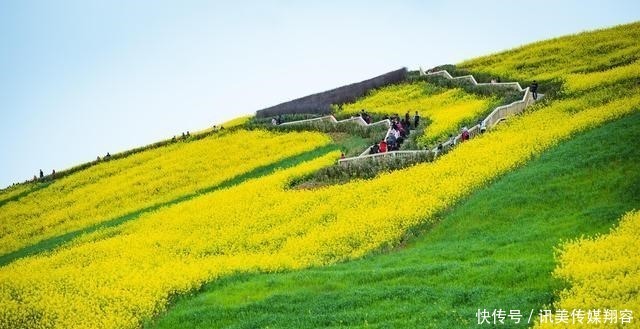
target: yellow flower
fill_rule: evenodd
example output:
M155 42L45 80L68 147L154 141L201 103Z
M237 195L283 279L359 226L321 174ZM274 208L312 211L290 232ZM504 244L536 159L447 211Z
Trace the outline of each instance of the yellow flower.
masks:
M640 328L640 323L637 318L640 310L640 294L638 290L640 286L640 254L637 249L638 241L640 234L640 211L626 213L622 218L617 228L613 229L609 234L598 236L594 238L581 238L562 245L557 256L558 260L558 266L554 272L554 276L569 281L572 287L560 293L560 300L554 304L556 309L572 311L573 310L600 310L604 313L604 309L615 310L619 313L624 310L631 310L633 318L624 328ZM583 325L577 323L563 326L549 323L537 324L536 328L575 328L612 327L611 324L600 326L587 323L589 317L585 315ZM620 315L615 323L621 324Z
M5 254L49 238L125 215L132 212L177 198L220 183L228 179L256 168L329 143L330 139L325 135L317 133L302 133L278 134L262 131L239 131L220 137L214 136L186 143L176 143L163 147L142 152L122 159L104 162L72 175L54 181L48 188L36 191L14 202L10 202L0 207L0 254Z
M425 123L427 117L432 122L427 126L424 135L419 140L422 145L429 145L437 139L446 137L448 133L456 132L462 122L476 118L483 112L487 112L495 101L495 98L485 98L470 94L459 88L447 90L441 90L432 84L425 82L416 82L404 84L392 85L374 91L368 96L354 103L346 104L341 113L346 114L356 115L363 109L370 113L391 115L397 114L403 117L408 110L412 121L417 110Z
M383 246L396 244L409 227L434 220L434 214L452 205L475 189L522 164L535 155L577 132L637 110L640 106L640 93L635 90L628 97L593 107L584 105L579 111L575 100L561 101L501 124L496 130L462 144L436 161L381 175L375 179L311 190L289 190L286 186L292 179L309 174L322 167L332 164L339 157L336 152L310 162L146 214L121 226L89 234L54 252L18 260L0 269L0 327L18 327L27 323L32 327L79 328L83 327L132 328L163 310L170 296L192 290L211 280L240 271L276 271L320 265L356 258Z

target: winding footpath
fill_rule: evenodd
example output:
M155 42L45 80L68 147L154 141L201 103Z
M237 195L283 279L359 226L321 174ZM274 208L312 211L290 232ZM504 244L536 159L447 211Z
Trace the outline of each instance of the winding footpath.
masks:
M448 71L444 70L433 72L425 72L420 69L420 76L440 76L452 80L464 80L476 86L488 86L509 88L524 92L522 99L508 104L497 107L483 120L478 124L469 128L468 131L471 139L483 131L493 128L496 124L510 116L522 113L524 109L535 102L533 95L528 87L523 89L518 82L484 83L478 83L472 75L453 77ZM282 123L281 125L290 125L308 123L318 121L329 121L335 124L341 124L350 122L354 122L365 127L385 124L388 128L384 140L388 137L391 132L391 123L389 119L383 120L368 124L362 117L357 116L342 120L338 120L332 115L323 116L323 117ZM383 153L369 154L369 146L360 155L337 160L341 164L366 159L382 157L412 156L418 153L426 153L433 152L435 157L439 154L438 147L425 150L414 150L392 151ZM458 134L454 138L442 143L442 148L447 149L458 143L462 139L462 134ZM538 94L538 99L542 98L544 94Z

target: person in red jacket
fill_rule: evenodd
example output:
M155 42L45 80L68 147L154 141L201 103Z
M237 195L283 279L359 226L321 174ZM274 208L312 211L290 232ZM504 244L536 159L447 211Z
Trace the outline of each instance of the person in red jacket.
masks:
M379 153L383 153L387 152L387 144L384 140L380 140L382 141L379 144Z
M470 136L469 132L466 126L462 129L461 140L462 141L464 141L469 140Z

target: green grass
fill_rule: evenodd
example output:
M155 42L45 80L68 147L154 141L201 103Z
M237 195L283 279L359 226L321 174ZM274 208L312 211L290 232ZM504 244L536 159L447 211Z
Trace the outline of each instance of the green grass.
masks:
M423 228L399 250L371 255L360 260L319 268L272 274L239 274L207 284L199 292L178 298L168 312L145 326L155 328L302 328L325 327L429 328L463 328L476 326L476 310L481 309L518 309L525 314L525 323L531 310L537 311L554 300L555 292L566 284L550 277L554 266L553 249L563 240L607 231L623 213L640 205L640 151L632 141L640 139L640 112L582 134L546 152L523 167L504 176L486 188L480 190L441 216L442 220L433 227ZM516 327L501 324L500 328Z
M344 153L346 157L357 156L363 152L369 145L368 139L356 135L352 135L347 133L336 132L334 133L329 133L334 143L340 145L340 150ZM380 136L384 136L383 132Z

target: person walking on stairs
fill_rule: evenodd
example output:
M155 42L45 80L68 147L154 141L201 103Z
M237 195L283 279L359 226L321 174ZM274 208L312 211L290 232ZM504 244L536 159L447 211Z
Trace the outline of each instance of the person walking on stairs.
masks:
M538 88L538 84L536 80L534 80L530 87L530 90L532 94L534 100L537 100L538 93L537 92Z

